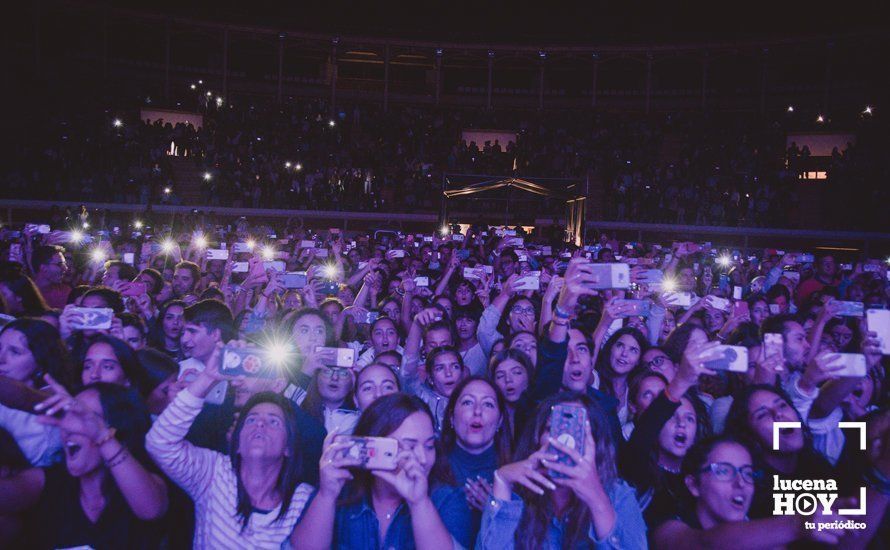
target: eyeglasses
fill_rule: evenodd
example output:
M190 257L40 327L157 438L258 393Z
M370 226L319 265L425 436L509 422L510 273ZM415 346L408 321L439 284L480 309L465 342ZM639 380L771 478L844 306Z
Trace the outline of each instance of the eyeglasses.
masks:
M709 464L700 470L700 473L710 471L718 481L733 482L739 474L745 482L749 484L754 484L756 480L760 478L762 473L749 465L738 467L728 463L721 462L719 463L713 463Z
M536 310L532 307L527 307L515 306L511 309L511 313L523 315L534 315Z
M348 376L349 368L343 367L335 367L327 366L320 370L321 375L331 379L344 377Z
M670 359L666 355L662 355L654 358L645 363L648 368L656 368L661 367L665 360Z

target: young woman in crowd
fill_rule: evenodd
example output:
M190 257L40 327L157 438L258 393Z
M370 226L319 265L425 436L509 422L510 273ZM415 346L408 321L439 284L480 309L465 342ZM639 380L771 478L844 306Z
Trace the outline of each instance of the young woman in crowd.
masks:
M547 548L552 549L608 544L614 547L644 548L646 527L632 489L618 477L611 432L601 408L583 393L565 392L544 400L523 433L515 457L519 461L499 467L495 472L492 498L484 508L481 529L475 547L482 549L524 548L531 549ZM583 453L549 436L552 406L563 403L581 405L587 410ZM559 462L554 449L569 455L570 464Z
M378 356L378 361L367 366L356 374L356 378L353 399L359 412L363 411L380 397L402 391L399 379L392 367L380 362Z
M84 386L98 382L104 382L121 385L127 387L133 386L138 387L143 386L145 373L141 366L136 352L123 341L113 337L102 334L97 334L86 341L86 352L82 361L81 382Z
M41 316L51 309L32 280L27 276L15 270L6 268L0 271L0 294L6 302L6 314L17 316Z
M86 388L73 398L63 386L46 377L53 395L39 405L41 421L59 428L65 449L65 464L45 469L30 469L0 480L0 514L29 510L32 521L26 529L28 545L36 548L95 547L157 548L165 533L159 520L165 515L168 506L167 487L161 477L152 471L153 466L145 453L143 441L150 422L144 406L134 391L121 386L100 382Z
M149 332L148 339L149 345L166 353L175 360L180 361L185 358L180 346L180 340L184 327L184 312L186 304L180 300L171 300L161 305L157 316Z
M218 372L223 348L219 345L205 368L187 388L181 391L155 422L146 438L146 448L163 471L192 498L195 504L195 525L194 548L279 547L289 536L300 517L311 494L311 487L301 482L301 464L296 450L300 448L300 437L291 402L278 394L263 392L253 395L241 410L231 435L231 451L229 456L193 445L184 440L196 416L200 413L206 394L220 381L229 379Z
M74 377L72 361L57 329L42 320L24 318L7 323L0 331L0 383L6 386L7 391L13 394L13 386L17 383L23 386L18 394L41 388L46 384L44 376L48 374L63 387L71 388ZM10 432L31 464L41 467L51 465L61 459L62 442L56 427L39 422L39 418L30 407L32 399L17 403L12 394L7 401L0 393L0 426Z
M756 490L756 485L763 473L755 467L752 450L736 437L729 434L702 440L691 448L684 459L681 475L691 498L692 505L679 511L676 517L669 519L658 525L650 525L654 530L651 538L653 548L719 548L728 550L767 549L782 547L796 541L815 543L837 544L841 537L843 530L832 528L806 529L805 522L827 523L837 520L837 516L828 516L820 509L812 516L792 515L750 520L748 516Z
M617 399L619 403L618 410L619 421L623 428L630 420L630 415L628 409L628 381L640 364L640 359L648 344L642 333L637 328L625 327L617 331L606 341L598 355L596 368L601 377L600 387L604 393Z
M489 377L499 389L507 405L507 416L511 433L511 437L514 441L521 431L521 427L516 425L516 407L527 390L532 379L534 369L531 361L525 353L516 349L508 349L492 356L489 366Z
M387 351L397 351L404 354L404 349L399 345L400 341L400 336L397 321L398 317L394 318L386 317L381 316L372 323L370 327L370 333L371 347L361 354L356 361L356 367L361 368L373 362L376 356Z
M656 395L635 420L634 428L622 455L621 466L624 477L634 485L648 524L657 523L666 517L673 517L682 505L683 483L679 474L683 457L694 442L709 435L709 424L706 410L692 390L701 375L711 373L702 364L715 356L715 348L719 343L690 344L685 351L676 376Z
M403 377L405 389L421 398L432 411L437 433L441 432L445 416L445 409L449 399L457 386L468 374L459 351L452 346L442 346L433 349L427 356L425 364L427 376L426 380L421 380L419 372L406 368L403 372Z
M518 276L512 275L504 282L500 292L483 311L477 331L478 340L484 352L490 354L492 347L496 341L517 332L522 331L536 334L537 306L531 299L521 295L514 295L513 284Z
M359 461L344 454L350 442L333 434L328 435L320 465L320 486L291 538L292 547L301 550L313 549L436 548L470 547L470 514L463 492L452 484L451 475L437 441L429 409L419 398L400 393L380 397L363 412L354 432L354 436L395 438L399 443L396 471L358 469Z
M305 398L300 405L303 409L325 426L328 433L336 430L342 433L349 433L358 419L358 413L352 399L355 382L355 373L351 367L342 367L334 365L323 365L316 370L310 383Z

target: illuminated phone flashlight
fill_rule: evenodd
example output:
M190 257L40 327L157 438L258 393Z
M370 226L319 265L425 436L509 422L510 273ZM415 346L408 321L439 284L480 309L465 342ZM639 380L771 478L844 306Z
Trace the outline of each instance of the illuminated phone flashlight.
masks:
M207 244L207 242L206 238L202 235L199 235L194 238L193 243L197 248L206 248Z
M268 261L274 259L275 254L275 250L270 246L264 246L262 250L262 255L263 259Z
M143 226L143 222L139 220L135 220L134 223L134 227L137 229L141 229Z
M172 191L170 187L165 187L163 191L166 194L170 194Z
M296 163L295 167L294 167L296 171L298 171L302 170L302 164L300 163Z
M223 98L218 96L216 99L216 105L218 106L222 106L223 102Z
M194 84L190 84L190 86L189 86L191 90L195 90L196 89L196 85Z
M72 230L71 233L71 242L76 243L80 243L83 239L84 235L81 231L77 230Z
M210 181L212 178L212 176L210 172L205 172L203 175L203 179L206 181Z
M336 123L335 122L334 120L329 120L328 124L330 128L331 127L334 127Z
M449 232L449 226L447 225L443 225L440 230L441 235L443 236L447 236Z
M91 251L90 255L92 260L97 263L103 263L106 259L106 253L102 249L96 248Z
M327 264L322 268L322 272L325 278L330 279L335 279L338 274L338 267L334 264Z
M290 161L286 161L288 162L285 162L285 168L290 169L292 165Z
M90 225L88 222L83 222L82 227L83 225L83 229L89 229Z
M206 94L207 97L212 97L212 93L211 91L207 91Z
M254 250L256 243L253 239L248 239L245 244L249 250Z
M675 280L668 278L664 278L661 285L663 291L667 292L671 292L675 291L677 287L677 283Z
M266 345L267 356L270 362L275 365L282 365L287 363L293 351L292 347L287 344L278 342L274 342Z
M171 240L169 239L165 239L161 244L162 251L165 253L169 253L173 251L175 247L175 243Z
M731 261L731 260L728 256L724 255L717 258L717 263L723 267L726 267L730 265Z
M116 128L119 128L123 126L123 122L119 119L115 118L113 122L113 126Z

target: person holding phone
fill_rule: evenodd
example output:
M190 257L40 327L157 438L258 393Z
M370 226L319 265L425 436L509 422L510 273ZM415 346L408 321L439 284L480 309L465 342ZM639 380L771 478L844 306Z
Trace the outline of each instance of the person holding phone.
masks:
M748 515L756 490L756 484L764 473L756 468L752 449L745 443L731 434L701 440L688 452L684 460L681 473L687 492L694 504L688 508L682 509L677 516L653 527L652 548L701 547L717 547L725 549L770 549L784 546L796 541L815 543L837 544L842 531L836 529L805 529L805 521L822 523L844 519L836 516L827 516L820 510L813 516L790 515L749 520Z
M43 375L49 374L64 387L71 388L74 378L73 363L57 329L43 321L25 318L10 322L0 330L0 385L4 386L6 392L0 393L0 425L12 435L30 463L39 467L48 466L61 460L62 445L58 428L41 423L31 407L19 401L23 394L44 387Z
M398 441L397 467L393 471L357 469L361 461L343 454L351 443L332 434L328 435L320 465L320 485L302 519L294 530L290 540L292 547L298 550L401 548L470 548L470 514L463 492L453 485L453 479L437 441L429 408L419 398L401 392L380 397L365 410L355 428L354 436L394 438Z
M243 406L231 436L231 446L229 455L190 444L185 437L202 408L205 397L214 385L229 378L219 373L224 347L218 343L205 368L185 390L181 391L155 422L145 439L148 452L166 474L192 498L195 504L195 525L194 548L252 547L279 547L288 536L299 519L312 491L311 485L301 482L301 434L290 400L271 391L254 394Z
M146 549L158 548L166 532L162 520L169 505L167 486L146 454L143 442L151 420L135 391L120 386L101 382L90 386L72 397L63 386L46 376L52 395L36 407L43 414L40 421L59 429L65 449L65 463L45 469L28 469L8 477L0 477L0 515L13 511L29 510L33 520L26 529L25 539L32 548L60 548L80 546Z
M515 456L517 461L500 467L495 471L492 497L483 509L482 526L475 546L480 549L542 548L553 549L605 544L622 548L644 548L646 527L632 488L618 477L612 434L602 409L584 393L564 392L542 401L522 435ZM586 409L587 422L579 428L584 435L583 445L570 446L550 436L553 428L552 407L567 403ZM564 453L569 460L559 461L559 453Z

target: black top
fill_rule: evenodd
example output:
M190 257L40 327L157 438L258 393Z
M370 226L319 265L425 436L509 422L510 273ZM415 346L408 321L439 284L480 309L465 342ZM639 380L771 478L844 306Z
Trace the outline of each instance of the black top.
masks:
M45 484L38 503L29 515L26 540L29 548L48 549L88 546L98 549L154 549L159 547L161 539L166 533L160 521L148 522L137 519L121 494L116 489L110 492L105 507L95 524L87 518L80 502L80 484L78 479L69 475L64 465L56 465L45 470Z

